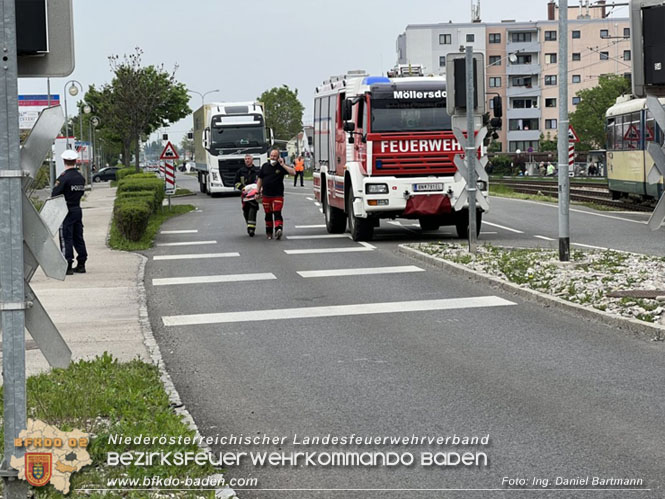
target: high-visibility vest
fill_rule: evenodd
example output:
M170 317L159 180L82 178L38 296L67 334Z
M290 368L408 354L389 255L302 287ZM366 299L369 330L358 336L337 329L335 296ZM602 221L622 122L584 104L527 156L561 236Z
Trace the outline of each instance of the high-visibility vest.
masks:
M303 172L304 170L304 160L302 159L300 160L296 160L295 165L295 171L298 172Z

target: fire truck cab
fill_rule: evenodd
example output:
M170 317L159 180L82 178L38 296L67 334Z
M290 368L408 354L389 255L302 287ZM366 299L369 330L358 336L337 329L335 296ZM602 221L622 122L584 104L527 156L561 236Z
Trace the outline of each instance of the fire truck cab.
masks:
M363 71L350 71L345 75L332 78L316 89L314 116L314 194L323 205L327 231L331 233L343 233L348 228L354 240L371 240L381 218L402 218L418 220L422 230L436 230L443 225L456 225L458 237L468 237L468 205L456 212L454 208L460 196L464 196L465 180L457 172L453 157L464 152L452 133L451 118L446 111L446 77L401 76L399 69L389 77L368 75ZM487 184L479 181L478 187L487 198ZM479 210L476 231L480 230L481 214Z

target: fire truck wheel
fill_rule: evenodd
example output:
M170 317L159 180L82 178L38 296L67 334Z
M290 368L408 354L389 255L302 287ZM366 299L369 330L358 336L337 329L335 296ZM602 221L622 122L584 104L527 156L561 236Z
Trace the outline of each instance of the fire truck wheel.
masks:
M327 201L326 192L323 190L322 196L322 200L324 207L324 213L327 232L333 234L344 233L346 226L346 214L341 210L331 206Z
M460 239L468 238L468 228L469 224L468 215L468 209L465 209L457 212L455 219L455 223L457 234ZM479 235L482 223L482 211L477 210L476 215L476 235Z
M440 227L440 222L438 218L428 217L424 217L419 219L421 230L426 231L437 231Z
M349 231L354 241L370 241L373 237L374 225L372 219L368 218L359 218L354 216L352 196L348 192L347 195L346 200Z

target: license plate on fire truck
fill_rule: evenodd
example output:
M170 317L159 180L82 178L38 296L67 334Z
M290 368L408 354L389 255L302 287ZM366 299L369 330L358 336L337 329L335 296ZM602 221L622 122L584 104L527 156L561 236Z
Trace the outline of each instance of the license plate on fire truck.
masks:
M413 192L442 191L443 189L443 183L419 183L417 184L413 184Z

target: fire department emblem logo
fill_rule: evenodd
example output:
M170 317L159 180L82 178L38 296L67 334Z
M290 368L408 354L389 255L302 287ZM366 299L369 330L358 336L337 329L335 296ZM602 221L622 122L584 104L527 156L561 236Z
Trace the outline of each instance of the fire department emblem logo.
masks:
M50 481L52 473L52 454L48 453L25 453L25 459L26 479L31 486L40 487L46 485Z

